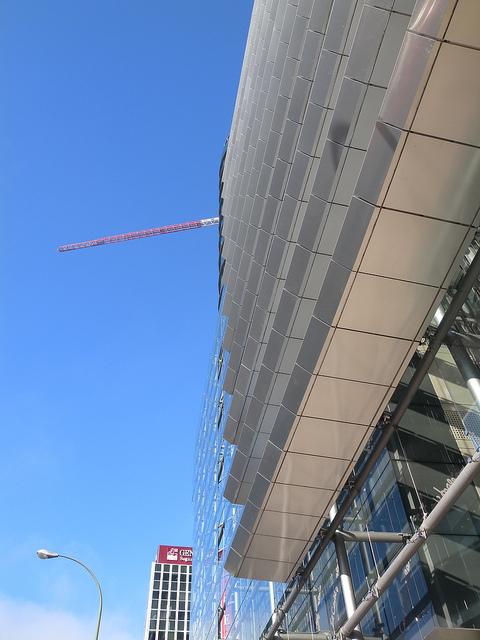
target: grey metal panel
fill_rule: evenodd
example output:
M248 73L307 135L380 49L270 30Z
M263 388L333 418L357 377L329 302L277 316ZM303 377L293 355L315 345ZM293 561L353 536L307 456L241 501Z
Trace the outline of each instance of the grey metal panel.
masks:
M250 335L249 334L245 348L242 361L243 365L251 369L252 369L255 361L258 355L258 352L261 344Z
M398 146L401 139L402 132L398 128L379 122L377 122L357 184L355 195L375 205L380 202L385 192L385 179Z
M297 200L301 199L306 180L308 176L308 170L311 163L311 157L297 150L286 187L285 194Z
M243 350L243 346L237 342L233 341L230 351L229 366L232 370L238 371L238 366L239 368Z
M366 85L347 78L346 77L343 81L336 107L333 116L329 131L329 138L333 141L343 145L348 145L351 141L355 127L357 117L360 110L363 99L367 89Z
M283 133L284 126L289 105L289 99L283 95L279 95L277 99L272 122L272 131L280 134Z
M242 523L243 527L249 531L253 531L254 530L259 513L259 509L252 504L252 503L248 501L245 506L244 511L242 515Z
M224 382L223 387L226 392L232 395L234 391L237 372L236 371L228 367Z
M313 260L313 254L311 252L300 245L296 245L288 275L285 285L285 289L289 292L299 297L303 292L309 273Z
M272 479L276 470L281 457L282 451L271 442L267 442L263 456L259 466L259 474L268 480Z
M244 346L247 336L248 328L248 324L242 317L238 318L237 326L235 334L235 338L238 343Z
M297 76L295 82L288 112L288 118L297 123L302 123L304 119L305 111L312 84L310 80L305 79L301 76Z
M385 89L371 85L367 87L363 102L360 107L360 111L356 122L352 138L350 142L351 146L361 149L367 150L375 125L385 94Z
M239 420L244 402L244 397L238 388L235 388L232 401L230 404L229 415L229 419L231 419L235 422L234 438L236 443L239 433ZM232 430L234 425L231 425Z
M318 141L318 137L323 126L326 109L309 101L306 109L304 122L298 142L298 149L303 152L309 155L313 155L315 149Z
M298 200L287 194L286 193L280 209L275 232L277 236L286 241L291 240L291 231L298 205Z
M245 425L243 425L241 433L237 440L237 446L239 451L247 456L251 455L252 446L252 442L256 433L255 431Z
M243 555L246 551L250 541L250 532L239 525L236 531L235 537L232 543L232 549L238 553L238 554Z
M283 24L281 33L280 38L281 42L289 43L290 41L291 35L296 14L296 8L289 4L287 4L285 12Z
M309 382L311 378L311 374L296 364L290 378L282 404L287 409L293 413L297 413Z
M286 58L288 47L288 42L279 42L277 50L277 54L273 70L273 77L281 80ZM278 85L280 87L280 81ZM268 101L267 104L268 107Z
M261 222L261 226L263 230L271 234L275 226L276 220L280 206L280 201L276 199L269 195L264 208Z
M328 267L327 272L314 312L314 316L326 324L331 325L338 308L339 303L344 293L347 282L350 276L350 271L332 260Z
M265 496L270 488L270 484L268 480L258 473L255 479L250 493L248 499L248 501L252 503L254 507L261 508L264 500Z
M279 134L274 134L273 131L270 135L265 155L265 161L262 165L257 186L257 193L266 199L273 174L273 166L270 166L270 163L267 163L267 157L270 153L273 159L276 154L275 148L269 149L269 144L278 145L280 137Z
M280 405L285 392L291 375L279 372L275 374L274 386L273 384L272 390L269 396L269 405L278 406Z
M266 310L269 308L270 304L274 291L276 283L276 278L267 273L264 273L263 279L261 285L257 303L259 307Z
M251 375L251 370L246 367L242 365L239 368L235 385L235 395L230 407L230 415L235 418L239 418L240 416L243 403L248 387ZM237 402L239 404L238 413L235 411ZM238 395L241 394L241 397Z
M320 55L311 91L310 100L320 106L327 106L329 101L333 85L334 78L340 62L340 55L323 49Z
M306 371L313 373L319 356L331 329L329 325L313 316L310 322L298 356L298 364Z
M248 463L248 457L237 450L234 456L230 470L230 476L240 481L241 481L245 469Z
M279 159L276 162L271 184L270 189L270 194L274 197L278 199L282 199L283 197L289 169L290 165Z
M261 402L264 402L265 398L269 397L274 385L274 372L267 367L263 363L260 368L259 375L255 388L254 397Z
M326 201L331 201L332 191L334 188L337 176L337 171L339 167L344 161L347 151L345 147L327 139L325 143L324 151L321 158L314 184L312 190L312 194Z
M336 247L340 233L343 227L348 208L346 205L332 204L329 211L320 241L317 248L318 253L332 255Z
M308 24L308 20L306 17L297 14L295 20L292 31L287 56L299 60L301 59L301 55L304 45L306 36L306 32Z
M366 153L365 151L352 148L349 148L346 152L345 159L333 197L333 201L338 204L349 205L355 186L363 164Z
M371 83L381 86L387 87L409 22L409 16L395 13L391 13L389 19L382 44L375 63L371 78Z
M238 422L234 420L229 416L225 425L223 435L224 439L233 444L235 441L238 426Z
M285 407L282 404L279 409L278 415L272 428L270 438L271 442L281 449L284 447L290 435L292 426L296 418L296 414Z
M302 58L298 70L298 75L309 80L313 80L318 55L323 43L323 34L319 34L318 32L311 30L307 30Z
M276 420L277 419L280 407L271 404L267 404L267 405L260 424L260 431L261 433L270 435L271 431Z
M270 275L277 276L279 271L280 265L283 258L286 246L286 241L281 238L277 236L274 236L271 245L269 254L266 265L266 272Z
M249 277L249 279L247 284L248 290L255 294L258 292L259 282L260 284L260 279L262 271L262 265L254 260L252 260Z
M347 29L351 19L356 3L351 0L334 0L328 25L328 30L325 39L324 45L327 50L335 52L343 53L344 48L348 33Z
M253 317L251 326L250 333L255 339L260 340L262 339L263 333L267 320L268 315L266 311L257 306L255 309Z
M325 33L330 13L332 2L332 0L317 0L314 4L311 15L309 23L309 28L313 30L323 34Z
M293 323L290 329L289 335L294 338L303 339L306 333L308 325L314 310L316 302L314 299L309 299L303 296L300 300L294 319Z
M303 298L316 301L318 298L325 279L328 267L330 263L330 255L327 255L320 253L314 255L310 272L308 275L303 293ZM294 330L298 332L298 317L296 318ZM312 307L309 303L308 308ZM325 229L328 228L326 224ZM298 337L303 337L303 335Z
M340 234L333 257L336 262L349 269L353 269L359 250L364 240L369 225L375 210L375 206L370 203L360 199L357 197L353 197L347 212L344 228Z
M265 409L263 401L253 397L251 400L249 408L246 416L245 423L255 429L258 424L259 424L264 413Z
M281 355L281 360L279 368L279 373L286 373L291 374L294 366L297 360L302 343L302 340L293 338L288 338L287 343L285 349Z
M300 125L288 118L285 123L284 133L283 133L278 151L278 157L288 163L291 163L293 159L298 138L300 130Z
M278 310L274 320L273 327L278 331L284 335L288 335L299 304L299 298L285 289L283 289L281 298Z
M312 250L317 246L323 230L324 219L328 210L328 203L324 200L311 194L298 239L299 244L307 249Z
M286 57L285 65L283 71L280 85L279 90L279 95L290 99L293 93L294 83L297 76L298 68L299 64L298 60L291 58Z
M261 229L259 229L256 236L256 243L254 249L254 257L257 262L264 265L266 260L267 253L268 247L271 241L271 235L265 232Z
M246 320L250 322L252 316L256 300L256 296L252 293L247 290L244 293L242 302L241 311L241 317Z
M365 4L360 21L355 40L346 70L346 76L350 78L364 82L368 82L371 76L377 56L379 47L382 40L388 23L389 12L366 5Z
M229 476L226 483L224 491L224 497L230 502L235 503L237 494L240 487L240 482L231 476ZM233 572L236 569L232 569ZM230 553L229 558L230 560Z

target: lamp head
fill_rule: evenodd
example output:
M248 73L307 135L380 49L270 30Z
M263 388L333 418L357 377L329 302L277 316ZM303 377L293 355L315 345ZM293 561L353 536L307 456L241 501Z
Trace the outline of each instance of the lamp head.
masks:
M45 549L41 549L36 552L38 557L41 559L48 559L55 558L59 557L59 554L54 552L49 551Z

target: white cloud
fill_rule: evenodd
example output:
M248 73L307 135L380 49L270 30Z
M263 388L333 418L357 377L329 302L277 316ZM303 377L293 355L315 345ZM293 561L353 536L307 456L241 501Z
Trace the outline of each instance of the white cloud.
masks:
M84 618L64 610L48 608L35 603L15 600L0 596L0 640L84 640L88 638L93 638L96 621L94 617L90 619ZM120 615L106 615L102 623L100 634L100 640L139 640L128 629L127 621Z

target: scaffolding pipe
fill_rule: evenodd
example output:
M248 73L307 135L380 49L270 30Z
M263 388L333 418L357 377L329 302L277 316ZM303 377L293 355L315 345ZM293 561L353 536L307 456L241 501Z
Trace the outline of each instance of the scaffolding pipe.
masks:
M299 572L295 577L284 601L277 608L269 628L263 635L264 640L273 640L278 630L281 626L289 609L293 604L319 559L334 536L348 510L359 493L374 466L380 457L404 414L412 401L431 365L440 347L444 341L470 290L474 284L480 273L480 251L478 251L465 274L461 280L448 308L439 324L436 332L396 408L390 419L384 426L381 434L364 465L355 480L349 492L341 505L334 519L326 530L321 532L319 542L306 565Z
M465 466L451 485L447 488L438 502L419 528L399 554L394 558L387 569L371 588L360 604L340 629L338 633L341 638L348 638L366 615L392 583L397 575L424 544L435 528L439 525L456 502L480 472L480 456L478 452Z

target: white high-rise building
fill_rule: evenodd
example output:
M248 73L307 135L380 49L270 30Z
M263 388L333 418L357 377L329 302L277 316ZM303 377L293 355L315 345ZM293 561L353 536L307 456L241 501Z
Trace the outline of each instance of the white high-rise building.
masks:
M152 563L145 633L145 640L188 640L189 636L191 582L192 568L192 548L175 546L159 545L155 561Z

